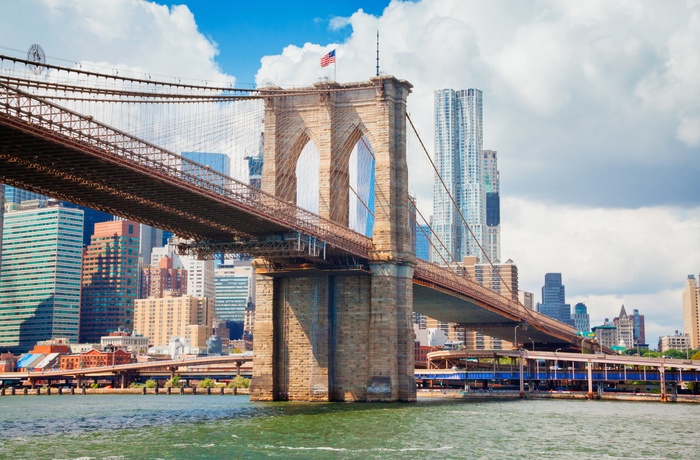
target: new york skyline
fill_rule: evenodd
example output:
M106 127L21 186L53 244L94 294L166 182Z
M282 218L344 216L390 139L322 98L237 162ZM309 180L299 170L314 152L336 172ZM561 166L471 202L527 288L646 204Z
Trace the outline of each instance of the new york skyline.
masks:
M323 77L333 77L333 69L319 67L319 57L336 48L338 81L364 81L375 73L376 31L380 30L381 70L413 83L408 109L432 152L432 93L439 88L478 88L484 92L484 149L498 150L501 179L501 217L502 259L513 259L519 268L522 289L538 294L547 272L562 272L568 303L586 302L594 326L616 315L622 304L646 315L648 341L654 347L656 338L682 328L681 294L687 274L700 273L697 239L700 229L700 188L698 184L700 141L700 4L691 2L552 2L458 1L294 3L268 1L263 11L232 8L225 2L181 2L188 6L160 6L150 2L120 0L97 6L89 1L5 1L0 7L0 53L22 55L33 42L43 46L50 62L62 65L81 65L202 80L247 84L308 85Z

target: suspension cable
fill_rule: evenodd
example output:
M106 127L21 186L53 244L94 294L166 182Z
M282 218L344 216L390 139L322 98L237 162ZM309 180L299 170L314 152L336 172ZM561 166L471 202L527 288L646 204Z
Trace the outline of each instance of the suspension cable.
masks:
M413 130L416 135L423 150L434 170L437 176L459 215L463 223L487 260L492 272L495 272L502 284L507 289L510 294L510 298L524 308L527 314L534 320L531 310L523 306L518 297L513 298L513 293L511 288L505 281L501 275L500 270L496 270L495 267L471 229L458 206L457 206L456 202L439 173L422 140L416 129L414 124L411 119L410 115L406 113L407 118ZM545 329L548 329L544 326Z

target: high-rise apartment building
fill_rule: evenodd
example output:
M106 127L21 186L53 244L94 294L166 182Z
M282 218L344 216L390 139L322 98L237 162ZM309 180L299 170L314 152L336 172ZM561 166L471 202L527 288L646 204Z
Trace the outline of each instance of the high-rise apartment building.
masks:
M534 311L535 307L535 297L532 292L524 291L518 291L518 299L521 304L525 307Z
M243 323L245 320L245 311L249 302L254 302L255 292L255 272L250 261L238 260L233 263L225 264L218 267L215 271L215 315L217 319Z
M158 298L163 297L166 291L174 292L183 295L187 294L187 271L180 268L174 268L173 261L173 257L161 257L157 266L146 266L141 269L141 279L140 298L145 298L154 297Z
M590 317L587 311L587 306L583 303L580 302L575 305L573 318L574 322L574 327L580 332L590 332Z
M139 265L139 223L127 220L120 220L95 224L95 233L84 253L80 329L81 342L99 342L101 337L121 328L133 329L133 305L138 293Z
M700 349L700 289L695 276L691 274L687 277L685 289L682 294L683 312L683 317L684 333L688 335L690 340L690 345L692 349Z
M185 270L187 270L187 294L196 297L206 297L210 299L214 302L216 297L215 278L215 265L214 260L199 260L192 256L179 256Z
M538 304L538 311L541 313L573 327L575 326L573 319L572 321L570 304L567 304L565 300L565 287L562 283L562 277L561 273L547 273L545 276L545 283L542 289L542 303Z
M486 221L486 191L483 172L484 163L482 154L483 136L482 92L477 89L459 90L445 89L434 92L435 164L442 181L435 179L433 205L433 228L435 235L431 252L431 260L439 265L443 261L460 260L464 257L472 255L482 257L480 246L486 249L487 226ZM458 210L453 205L450 195L454 197ZM446 249L438 243L437 238L443 243ZM448 190L444 190L443 180Z
M490 150L484 150L482 155L483 159L483 178L486 195L486 225L487 233L485 249L489 258L493 262L499 262L501 258L500 223L500 175L497 165L497 152Z
M475 256L463 257L463 266L470 278L483 286L500 295L516 301L518 300L518 269L514 262L510 259L504 263L478 263L479 259Z
M149 338L149 345L154 346L167 346L172 337L181 337L187 339L192 346L205 347L206 341L212 333L214 317L214 307L212 299L183 296L170 292L166 292L164 298L139 299L135 301L134 326L135 332Z
M55 203L45 207L39 207L40 202L34 201L32 206L19 206L18 210L6 213L2 241L2 266L0 270L0 350L20 353L29 351L38 341L60 337L78 342L81 287L83 211L65 208Z
M463 268L471 279L494 292L512 300L518 301L518 268L510 258L506 263L496 263L492 264L484 263L478 263L479 259L475 256L468 256L463 258ZM459 333L464 336L464 343L467 349L510 349L511 343L501 340L503 339L488 336L478 332L464 330Z

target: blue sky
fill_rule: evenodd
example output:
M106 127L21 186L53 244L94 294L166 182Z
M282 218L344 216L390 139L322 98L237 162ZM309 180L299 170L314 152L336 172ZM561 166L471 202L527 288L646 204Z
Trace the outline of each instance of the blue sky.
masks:
M390 1L351 1L345 0L323 1L301 0L295 1L272 0L259 3L253 8L251 3L246 3L217 0L195 0L167 3L171 5L186 4L195 16L200 32L218 45L219 54L216 60L223 72L236 76L239 83L244 86L255 83L255 75L260 67L261 56L279 54L288 45L302 46L306 43L319 43L324 44L341 43L351 34L350 27L334 28L330 27L331 19L335 17L348 17L359 9L369 14L379 16Z

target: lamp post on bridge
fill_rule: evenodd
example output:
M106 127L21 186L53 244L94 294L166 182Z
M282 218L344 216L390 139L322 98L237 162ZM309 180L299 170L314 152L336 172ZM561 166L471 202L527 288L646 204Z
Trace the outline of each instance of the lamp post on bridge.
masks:
M528 340L530 340L532 344L532 351L535 351L535 347L534 340L529 337L528 336Z
M516 325L514 329L514 344L517 350L518 349L520 348L519 345L517 338L517 331L518 327L522 327L524 329L522 330L527 330L527 325L522 323L517 325Z

